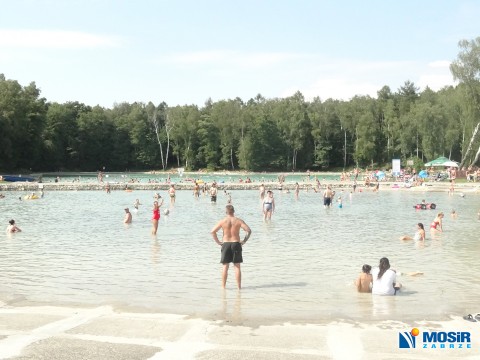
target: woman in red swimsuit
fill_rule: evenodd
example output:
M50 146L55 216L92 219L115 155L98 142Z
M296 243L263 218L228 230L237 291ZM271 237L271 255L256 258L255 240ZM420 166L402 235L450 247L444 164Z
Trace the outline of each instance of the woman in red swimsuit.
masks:
M444 214L443 212L439 212L436 217L430 226L430 231L433 237L436 233L443 232L442 221L443 216L444 218Z
M163 200L160 196L161 202L159 203L158 201L154 201L153 207L152 228L151 234L156 235L158 227L158 223L160 218L160 207L161 207L163 203Z

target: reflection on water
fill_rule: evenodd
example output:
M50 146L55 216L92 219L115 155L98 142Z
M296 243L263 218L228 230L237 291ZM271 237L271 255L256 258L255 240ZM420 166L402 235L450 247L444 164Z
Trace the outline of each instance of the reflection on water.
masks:
M480 293L480 278L471 275L480 272L477 211L479 195L470 194L463 198L440 193L417 193L405 191L355 193L351 201L344 199L343 206L324 209L320 194L302 191L297 201L293 192L289 194L275 192L276 209L271 222L263 222L257 191L231 191L237 214L249 224L253 231L252 237L244 247L244 263L242 267L242 290L238 293L233 274L229 277L226 290L221 292L220 249L211 238L210 229L224 214L227 197L220 193L217 204L211 204L209 197L201 195L196 201L191 191L179 190L174 205L162 207L157 237L150 236L153 193L146 191L115 191L111 193L82 191L46 193L44 200L18 201L19 193L6 193L7 198L0 200L1 221L5 227L12 217L24 232L11 235L0 232L0 298L14 294L35 301L90 303L109 303L141 306L160 311L204 315L218 314L225 319L259 316L310 321L337 318L364 320L395 319L401 320L436 319L452 314L471 313ZM389 258L393 268L402 273L423 272L421 276L398 275L403 287L399 296L385 298L356 293L353 283L365 262L375 267L382 256ZM456 208L458 218L444 217L444 233L432 239L428 231L426 242L398 241L401 235L413 236L417 222L429 225L437 213L430 210L413 210L412 205L424 198L438 205L438 212ZM123 225L124 208L131 205L138 198L141 204L138 211L132 211L133 223L127 226ZM169 207L171 213L166 217L162 209Z
M222 289L222 313L220 319L228 322L232 322L237 323L243 320L242 311L241 291L236 290L235 295L227 294L227 290Z

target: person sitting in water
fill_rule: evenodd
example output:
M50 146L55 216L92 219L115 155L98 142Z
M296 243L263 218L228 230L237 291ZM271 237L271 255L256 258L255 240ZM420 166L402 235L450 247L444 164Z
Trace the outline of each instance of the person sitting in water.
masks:
M425 232L423 223L418 223L417 226L417 231L414 236L413 238L409 236L404 236L399 239L401 240L407 240L424 241L425 239Z
M372 271L373 282L372 287L372 295L395 295L397 290L401 289L401 284L396 283L396 272L390 269L390 264L388 258L380 258L379 267Z
M9 221L9 225L7 226L6 231L8 233L12 233L21 232L22 230L18 227L16 226L15 221L13 219Z
M365 293L370 293L371 291L373 279L371 273L370 275L371 267L371 266L365 263L362 267L362 272L359 276L357 280L355 281L355 285L357 289L358 292Z
M458 215L459 214L457 214L455 209L452 209L451 214L451 218L453 219L457 219Z

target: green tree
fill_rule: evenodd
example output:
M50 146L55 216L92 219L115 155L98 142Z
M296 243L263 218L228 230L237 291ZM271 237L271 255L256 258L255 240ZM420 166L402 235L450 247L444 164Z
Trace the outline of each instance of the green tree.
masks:
M175 127L172 130L173 152L177 157L177 163L180 168L181 164L188 169L194 169L198 168L196 156L195 156L198 145L198 138L197 134L200 120L200 111L196 105L186 105L184 106L178 106L168 109L168 117L175 123Z
M91 108L83 104L76 102L68 102L64 104L54 103L49 104L46 116L46 124L43 135L43 138L45 150L43 156L44 169L53 171L64 170L75 170L79 168L79 144L77 140L78 130L77 119L80 113L91 111Z
M224 168L230 168L234 170L237 163L236 152L241 136L241 128L242 108L243 104L240 98L233 100L223 100L213 104L211 115L213 122L219 131L221 156L220 161L220 165Z
M78 123L79 131L77 140L79 144L79 156L80 170L85 171L94 171L105 168L112 169L112 163L110 157L113 150L113 143L112 139L115 128L113 123L108 117L104 108L97 106L90 111L80 113L78 117Z
M33 82L23 88L17 81L11 80L7 80L3 74L0 74L0 160L1 158L0 168L9 169L39 169L41 165L41 155L43 148L42 135L45 125L45 121L47 108L45 99L40 97L40 91Z

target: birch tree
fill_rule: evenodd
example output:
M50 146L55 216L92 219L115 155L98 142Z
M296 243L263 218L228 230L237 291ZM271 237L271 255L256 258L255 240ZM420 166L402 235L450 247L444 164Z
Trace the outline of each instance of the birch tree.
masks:
M480 36L472 40L461 40L458 45L461 50L456 60L454 60L450 66L450 70L455 80L464 85L465 94L470 104L470 109L472 112L472 119L470 139L466 148L462 155L462 159L460 165L461 168L466 164L472 165L476 163L480 156L480 146L478 142L480 127ZM476 146L479 146L476 153L472 160L471 153Z

